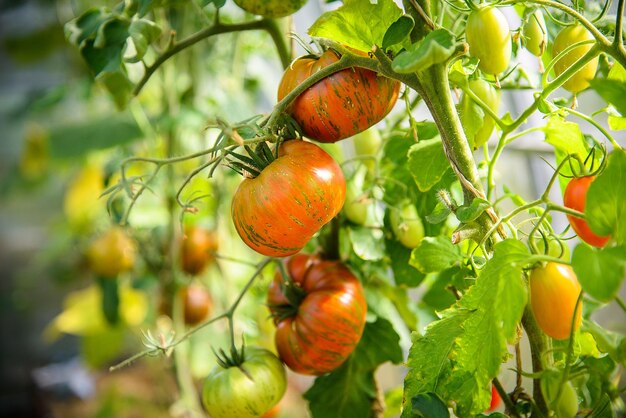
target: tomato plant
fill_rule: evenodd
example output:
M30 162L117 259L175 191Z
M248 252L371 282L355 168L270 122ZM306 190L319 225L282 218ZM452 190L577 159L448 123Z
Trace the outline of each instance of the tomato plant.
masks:
M288 285L285 278L278 272L268 291L268 303L276 324L276 346L281 359L291 369L301 374L321 375L332 371L341 365L355 348L363 332L367 307L362 286L358 279L341 262L331 261L323 261L308 255L300 254L290 258L287 263L287 271L294 285Z
M397 100L400 84L396 81L361 68L351 68L333 74L321 80L296 98L289 109L291 116L298 122L305 136L321 142L334 142L352 136L365 130L378 122L390 112ZM305 56L294 61L284 73L278 89L278 100L281 100L297 87L308 77L339 60L338 54L332 50L328 50L318 57Z
M277 357L269 351L258 347L244 347L241 354L233 356L234 359L222 359L206 378L203 383L202 396L203 403L207 411L214 418L256 418L268 411L278 403L286 391L286 374L283 365Z
M479 68L486 73L496 75L502 72L508 67L511 57L511 38L509 26L505 16L496 8L492 6L484 6L470 12L467 20L466 33L466 38L469 45L471 55L479 59Z
M86 254L91 270L98 275L108 278L115 278L122 273L130 270L134 267L137 251L136 244L131 237L127 234L125 230L119 227L113 227L92 241L88 248Z
M530 294L532 310L538 324L545 333L554 339L561 340L569 338L573 323L575 331L580 326L582 315L582 303L577 303L581 291L581 287L575 274L571 267L564 264L549 262L544 266L540 266L532 270L529 280L531 296Z
M287 16L292 14L299 10L306 2L308 0L235 0L236 4L243 9L253 14L271 18L277 18Z
M197 226L188 226L185 230L181 245L180 254L182 270L188 274L193 275L197 275L203 272L208 265L214 260L214 255L218 248L218 242L217 237L214 231L210 231Z
M180 293L182 300L184 312L184 319L186 324L191 325L196 325L208 317L212 309L212 305L213 303L210 294L206 288L196 284L192 284L181 289Z
M593 176L584 176L571 179L565 189L564 198L564 206L584 213L587 192L594 178ZM611 237L605 237L595 234L584 219L568 214L567 217L572 227L581 240L595 247L601 247L605 246Z
M589 31L580 25L574 25L564 28L559 32L554 40L552 51L552 55L556 58L559 54L565 53L554 65L554 70L557 76L559 76L590 51L593 45L593 37ZM573 93L577 93L586 89L589 85L589 80L593 79L597 70L598 64L598 59L596 56L587 63L570 77L563 85L565 89ZM578 46L574 47L575 44L587 42ZM569 47L573 47L569 52L565 52Z
M345 201L346 186L343 174L338 164L319 147L309 142L294 140L283 143L279 150L278 158L263 170L258 177L242 181L232 199L232 218L236 229L243 241L254 250L264 255L281 257L298 253L317 231L340 211Z

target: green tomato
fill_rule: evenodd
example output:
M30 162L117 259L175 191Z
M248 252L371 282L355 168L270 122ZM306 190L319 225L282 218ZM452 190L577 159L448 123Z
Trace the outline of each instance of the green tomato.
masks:
M548 39L548 34L545 21L542 13L540 9L536 9L532 14L528 15L527 20L523 26L522 31L526 49L534 55L538 57L542 56L547 45Z
M559 387L561 378L561 374L557 372L548 372L541 378L541 386L544 396L550 407L555 413L557 418L573 418L576 416L578 409L578 396L571 382L567 381L563 386L558 402L555 402Z
M358 134L353 136L354 149L357 157L375 157L381 148L382 142L382 138L379 131L374 127L372 127ZM373 171L375 167L375 160L371 158L367 158L363 160L364 165L371 171Z
M400 209L390 211L390 220L392 229L397 239L407 248L416 248L420 243L424 237L425 234L423 225L415 206L409 202L405 202L400 207Z
M368 209L370 205L367 201L364 200L362 190L359 190L355 184L352 181L347 184L346 197L345 203L343 209L345 215L348 220L358 225L363 225L367 222Z
M462 123L465 128L470 146L474 149L478 148L485 144L491 135L495 126L495 120L486 114L481 117L477 110L481 108L467 94L463 94L460 106L460 114ZM482 79L469 80L469 89L475 94L492 110L497 114L500 106L500 90L496 89L488 82ZM482 123L482 125L477 126L477 123Z
M562 29L557 36L554 41L552 52L552 56L555 57L560 53L570 46L579 42L594 39L592 35L587 29L580 25L574 25ZM571 93L577 93L585 89L589 86L589 80L594 78L598 65L598 57L595 57L579 70L570 77L562 86ZM569 68L592 48L594 44L589 43L576 47L567 53L553 65L557 77Z
M545 254L553 257L560 258L569 262L570 258L570 251L569 246L565 243L560 244L556 239L551 237L547 238L548 248L546 253L545 246L545 242L543 238L537 237L535 242L539 250L540 254Z
M265 17L272 18L277 18L291 15L303 7L307 0L235 0L235 2L239 7L248 12Z
M282 362L270 351L256 347L245 347L244 362L239 367L235 366L225 368L217 365L206 378L203 385L202 400L207 411L212 418L253 418L258 417L268 411L278 403L286 391L286 373Z
M495 75L500 73L508 67L511 56L511 38L509 25L504 15L497 8L490 6L486 6L470 12L467 22L466 29L466 40L469 46L470 54L480 60L478 67L486 73Z

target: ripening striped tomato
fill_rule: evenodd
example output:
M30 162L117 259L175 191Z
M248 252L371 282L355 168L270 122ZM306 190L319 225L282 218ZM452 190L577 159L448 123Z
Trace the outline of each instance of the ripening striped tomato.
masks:
M246 178L240 184L233 197L231 211L234 225L242 240L252 249L266 256L282 257L294 254L300 251L317 231L339 213L345 201L346 189L345 179L340 167L329 154L313 143L300 140L291 140L283 143L279 149L279 157L270 164L255 178Z
M335 73L321 80L303 93L293 101L288 111L301 127L306 137L322 142L334 142L352 136L369 128L385 117L393 107L399 95L400 83L369 70L361 68L350 68ZM328 50L319 57L306 56L295 60L285 72L278 88L278 101L282 99L311 75L339 60L338 53Z
M319 375L330 372L340 366L354 350L360 339L364 330L367 308L363 287L359 281L344 264L336 261L323 261L310 255L298 254L287 261L287 272L299 287L295 290L285 286L282 275L278 272L268 291L268 303L277 327L275 337L276 346L280 357L287 366L295 372L311 375Z
M529 280L531 295L531 307L536 320L540 328L549 336L558 340L563 340L569 338L574 315L576 311L575 329L579 328L582 317L582 302L576 307L581 288L576 275L571 267L565 264L549 262L543 266L537 267L531 272Z

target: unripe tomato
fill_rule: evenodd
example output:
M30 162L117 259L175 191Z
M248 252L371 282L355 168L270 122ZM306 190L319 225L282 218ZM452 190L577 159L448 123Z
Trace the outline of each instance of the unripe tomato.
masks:
M541 387L543 394L551 409L554 411L557 418L574 418L578 411L578 396L572 384L568 381L563 385L558 402L555 403L561 381L561 377L560 373L549 373L541 378Z
M570 266L558 263L548 262L543 266L537 267L531 272L529 280L531 295L531 308L539 326L547 335L555 339L561 340L569 338L574 311L576 311L575 329L579 328L582 317L582 301L576 309L576 303L581 291L581 287L573 270Z
M586 199L587 192L595 177L593 176L585 176L583 177L573 178L566 187L564 195L564 206L584 213L585 209ZM590 245L600 248L604 247L610 239L610 236L600 236L594 233L584 219L567 214L570 224L580 239Z
M287 16L292 14L299 10L308 0L235 0L235 3L241 8L247 12L265 17L276 18Z
M348 68L335 73L323 79L304 92L292 102L288 111L298 123L306 137L322 142L334 142L354 135L365 130L380 121L390 112L397 100L400 86L399 82L380 75L375 72L362 68ZM310 76L339 60L338 54L331 50L327 50L319 57L308 56L299 58L286 69L278 89L278 101L282 99Z
M527 20L522 29L523 38L526 49L534 55L538 57L542 56L547 45L548 39L548 34L546 24L542 13L540 9L536 9L532 14L528 16Z
M123 272L130 270L134 266L137 250L135 241L129 236L123 228L116 226L110 229L91 243L87 250L87 257L91 268L93 272L103 277L114 278Z
M290 140L283 143L279 149L279 157L266 167L257 178L243 180L234 194L232 202L232 217L235 228L242 239L250 248L264 255L276 257L288 256L301 250L315 233L338 213L344 204L346 189L345 180L340 166L325 152L315 144L301 140Z
M245 347L243 364L226 367L219 365L212 370L205 380L203 385L202 398L205 408L212 418L258 418L277 404L285 393L287 382L285 369L281 361L270 351L256 347Z
M570 46L579 42L595 39L587 29L580 25L574 25L564 28L559 32L554 41L552 52L553 58ZM586 89L589 85L589 80L594 78L598 65L599 60L596 56L578 71L563 84L563 88L572 93L576 93ZM555 63L554 70L557 76L564 72L584 55L592 48L593 43L588 43L577 47L567 53Z
M343 211L347 219L358 225L364 225L366 222L370 203L366 201L367 197L363 193L363 187L366 171L365 167L361 167L347 183L346 198Z
M94 165L87 165L72 179L64 196L64 213L70 225L74 228L79 230L83 230L91 228L94 221L98 216L100 211L104 209L105 205L104 201L99 199L104 187L104 173L101 167Z
M469 89L475 94L492 110L497 114L500 106L500 90L495 88L488 82L482 79L474 79L469 81ZM473 137L468 136L468 139L473 149L479 148L487 142L495 126L495 120L491 117L485 114L482 120L483 122L482 126L478 129ZM461 101L460 112L461 120L464 126L469 126L476 123L475 116L475 112L471 112L471 107L478 106L468 95L463 94Z
M511 40L510 29L506 18L497 8L490 6L486 6L470 12L467 22L466 29L466 40L469 46L469 53L480 60L478 65L480 69L486 73L496 75L502 72L508 67L511 56Z
M191 275L198 275L206 268L208 264L214 261L214 255L218 248L218 240L215 232L207 230L197 226L189 226L185 228L185 233L181 243L180 252L181 262L183 271Z
M423 225L416 208L414 205L407 201L401 204L399 210L391 210L390 215L390 220L392 229L397 239L407 248L415 248L419 245L425 234Z
M180 290L184 309L184 320L187 325L195 325L206 319L210 312L212 307L212 302L210 294L207 289L199 285L193 284Z
M356 135L353 138L355 154L360 157L375 157L380 149L382 144L382 138L379 131L376 127L372 127ZM375 160L371 158L363 159L363 163L371 172L375 167Z

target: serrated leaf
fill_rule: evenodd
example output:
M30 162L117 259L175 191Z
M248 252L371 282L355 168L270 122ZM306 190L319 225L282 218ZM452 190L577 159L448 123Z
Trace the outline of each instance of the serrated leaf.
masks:
M357 226L351 226L348 231L353 250L357 256L363 260L374 261L382 259L385 251L384 240L383 234L381 230Z
M389 322L380 317L373 323L367 323L362 337L354 352L343 365L331 373L317 378L314 384L303 396L309 401L309 407L313 418L324 418L334 416L345 418L361 418L370 415L372 403L377 394L374 378L374 372L379 365L388 361L396 364L402 361L403 356L399 343L399 337Z
M411 73L427 69L433 65L444 62L450 58L455 50L455 35L445 29L438 29L431 32L417 44L412 46L409 50L404 51L394 58L392 65L393 70L399 73Z
M108 18L108 14L102 9L93 8L86 11L81 15L75 19L69 22L65 26L65 34L68 41L82 48L84 42L89 39L94 39L99 28Z
M436 393L429 392L424 394L418 394L411 399L413 416L423 418L449 418L450 416L447 406Z
M463 206L459 207L456 213L457 219L461 222L469 222L474 220L478 218L485 210L491 206L489 201L481 198L475 198L469 206Z
M606 168L591 184L587 193L585 211L588 224L594 232L602 236L610 235L620 246L626 244L626 199L623 198L626 194L626 151L616 149L609 156Z
M375 3L359 0L346 0L343 5L336 10L324 13L308 30L308 34L313 37L329 39L364 52L370 51L373 45L381 45L386 31L402 14L402 10L392 0L379 0ZM367 22L366 26L362 22Z
M382 47L385 51L392 46L400 44L404 42L408 38L411 31L415 25L413 18L409 15L401 15L387 30L383 38L382 43Z
M408 167L420 191L424 192L430 190L433 186L439 182L444 175L450 168L450 164L445 155L442 143L438 137L433 139L421 140L410 148L408 155Z
M444 311L442 319L431 324L423 337L417 339L410 350L408 363L409 372L405 381L405 400L420 393L435 392L446 402L455 402L457 416L473 416L487 408L490 398L489 383L498 374L501 363L507 356L507 342L516 335L516 328L522 316L527 300L527 289L522 277L522 269L528 261L529 253L523 243L517 240L504 240L494 247L494 257L486 264L476 282L453 308ZM411 417L408 412L402 417ZM405 404L405 412L410 408Z
M581 243L574 249L572 260L572 266L584 291L597 300L604 302L609 302L614 298L618 291L625 276L626 262L626 250L622 247L616 247L597 249Z
M454 265L463 261L463 257L458 247L452 244L449 237L441 235L436 237L428 237L424 238L418 247L414 249L411 255L410 264L412 265L423 273L429 273L442 271Z

